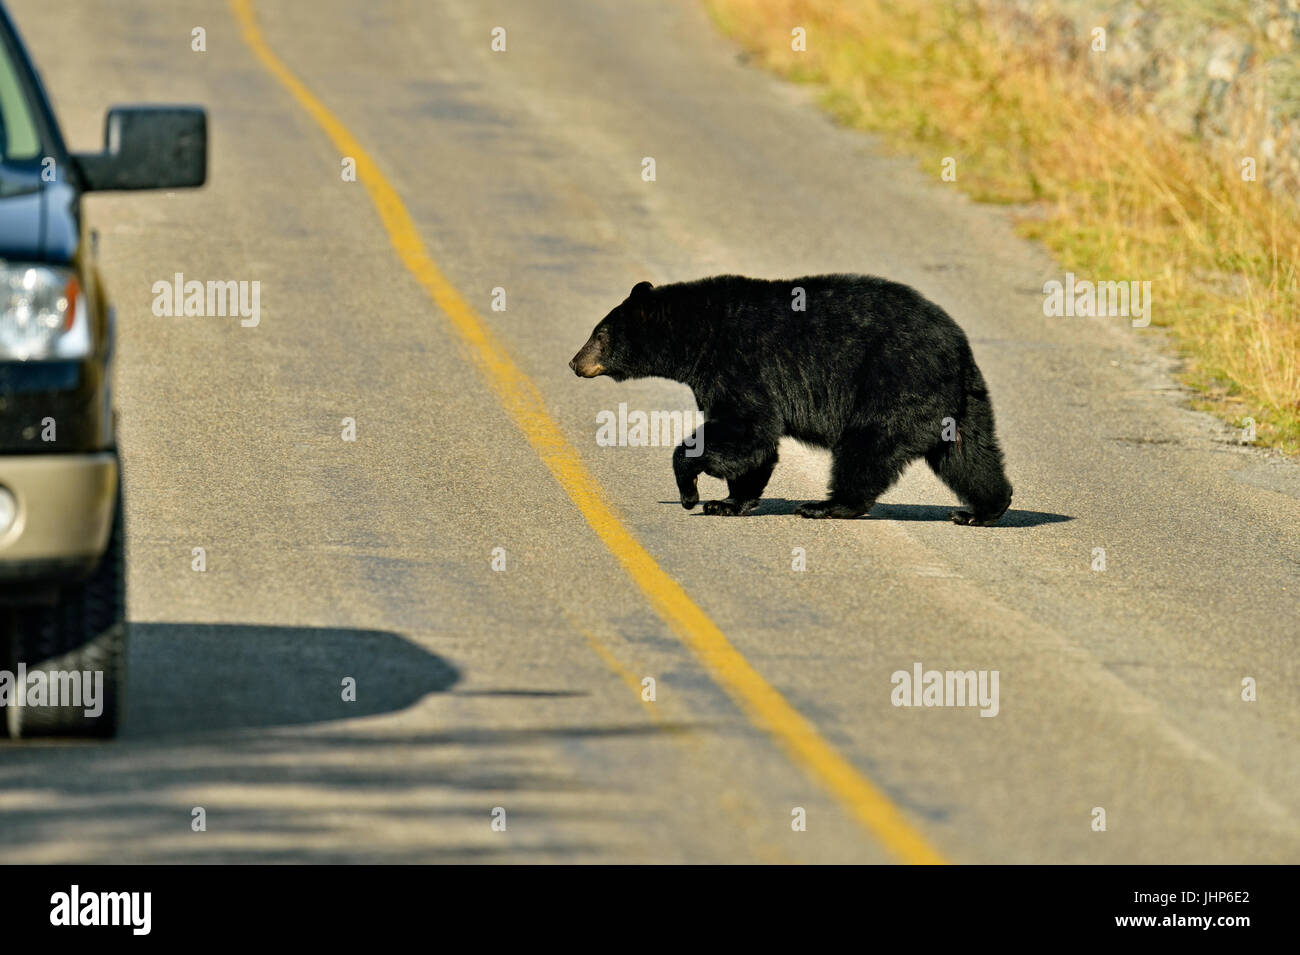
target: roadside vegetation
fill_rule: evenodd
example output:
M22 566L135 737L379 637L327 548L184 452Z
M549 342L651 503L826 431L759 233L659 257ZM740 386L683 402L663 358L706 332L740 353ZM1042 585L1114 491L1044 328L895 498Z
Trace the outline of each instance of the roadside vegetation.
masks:
M979 201L1028 205L1034 210L1018 219L1021 233L1045 243L1064 269L1089 278L1152 281L1153 324L1167 327L1184 361L1182 378L1198 395L1194 403L1241 428L1247 416L1256 422L1258 444L1300 454L1300 210L1294 200L1242 179L1238 157L1213 154L1203 143L1171 131L1155 117L1133 113L1096 88L1080 67L1053 61L1046 50L1001 39L969 0L891 3L886 0L705 0L717 22L761 64L793 80L817 85L824 104L840 122L880 134L893 148L915 155L938 179L945 155L957 158L956 185ZM806 29L806 52L792 50L792 29Z

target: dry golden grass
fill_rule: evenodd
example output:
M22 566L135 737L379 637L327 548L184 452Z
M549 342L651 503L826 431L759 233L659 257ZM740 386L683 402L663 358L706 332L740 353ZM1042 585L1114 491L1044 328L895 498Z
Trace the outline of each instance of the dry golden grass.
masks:
M817 84L834 116L847 124L877 132L897 148L916 154L937 177L943 155L957 158L957 185L981 201L1042 204L1048 215L1024 218L1020 230L1048 245L1064 268L1091 278L1152 281L1153 324L1168 326L1186 362L1184 380L1203 395L1198 404L1239 425L1247 414L1257 421L1258 443L1298 454L1300 445L1300 209L1256 182L1241 181L1237 157L1213 155L1202 145L1172 132L1155 119L1133 114L1098 92L1075 66L1050 62L1042 51L1009 44L995 35L964 0L897 2L870 0L706 0L717 21L763 64L795 80ZM807 29L807 52L791 51L791 30L797 26Z

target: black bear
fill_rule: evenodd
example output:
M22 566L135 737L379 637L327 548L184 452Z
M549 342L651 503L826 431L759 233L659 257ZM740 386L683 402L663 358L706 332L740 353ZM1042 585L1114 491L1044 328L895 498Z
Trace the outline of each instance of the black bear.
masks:
M911 461L921 456L967 507L950 515L957 524L994 524L1009 508L1013 490L1004 473L989 394L963 331L942 309L905 285L861 275L825 275L782 281L720 276L656 287L641 281L597 326L569 365L579 377L664 377L689 385L706 420L693 446L704 452L690 457L684 445L676 448L673 463L682 505L690 510L698 503L697 480L700 472L728 481L728 498L705 503L706 514L741 515L754 509L775 467L782 435L832 450L830 499L801 505L797 512L805 518L851 518L864 515Z

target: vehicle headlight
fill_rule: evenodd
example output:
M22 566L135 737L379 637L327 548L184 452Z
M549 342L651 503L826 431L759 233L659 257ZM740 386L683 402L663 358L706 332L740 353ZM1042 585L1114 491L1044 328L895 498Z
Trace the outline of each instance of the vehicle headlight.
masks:
M0 360L43 360L84 358L90 354L89 320L75 271L68 269L32 264L0 263Z

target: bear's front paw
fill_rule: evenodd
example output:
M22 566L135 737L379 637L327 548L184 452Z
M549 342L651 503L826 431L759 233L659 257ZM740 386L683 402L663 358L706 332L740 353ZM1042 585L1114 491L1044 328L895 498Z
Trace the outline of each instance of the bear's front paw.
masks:
M809 502L799 506L796 511L799 516L811 519L849 519L858 517L866 513L870 509L870 505L861 508L830 501L820 501L818 502Z
M795 512L803 518L816 519L828 518L830 515L830 509L831 505L827 502L811 502L800 505Z
M731 498L706 502L704 506L704 514L716 516L739 516L749 513L757 507L757 501L737 501Z
M692 478L688 480L679 480L678 484L681 504L685 509L690 510L694 508L699 502L699 497L697 489L697 479Z
M993 516L979 516L964 510L957 510L950 513L950 518L954 524L966 526L990 526L996 523L1000 519L1001 515Z

